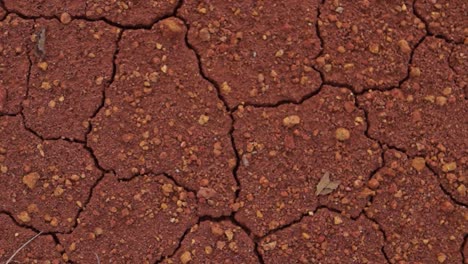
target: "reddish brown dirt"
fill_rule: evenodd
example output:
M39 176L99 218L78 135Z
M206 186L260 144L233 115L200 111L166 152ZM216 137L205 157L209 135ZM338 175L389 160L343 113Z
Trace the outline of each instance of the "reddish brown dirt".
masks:
M459 206L449 199L440 188L436 177L421 161L420 157L411 158L400 152L392 150L385 152L385 166L378 171L374 177L379 183L379 188L376 192L372 205L367 209L368 216L376 220L382 227L388 239L384 249L392 263L461 263L460 246L463 242L464 236L468 230L468 211L465 207ZM417 200L418 206L413 205Z
M452 41L468 44L468 15L467 17L468 3L463 0L415 0L415 7L418 14L428 23L430 32L436 35L440 35Z
M13 257L12 263L313 263L468 264L468 175L468 107L467 6L463 0L342 1L328 0L255 1L251 0L153 0L149 1L47 0L0 0L0 264ZM42 231L31 244L24 243Z
M321 209L314 213L304 217L301 221L271 235L265 237L261 242L260 251L266 263L340 263L344 258L353 261L349 263L385 263L385 258L381 251L383 243L383 236L378 230L378 226L364 217L360 217L356 220L352 220L330 211L326 209Z
M163 175L145 175L136 177L127 181L118 181L114 175L107 174L94 190L94 195L86 208L80 216L80 223L71 234L58 236L64 247L68 258L76 263L94 263L97 257L104 263L127 263L131 262L142 263L153 263L164 256L170 255L176 248L186 229L196 223L196 215L197 211L195 194L187 191ZM96 255L89 253L93 251Z
M6 13L6 12L1 6L0 9L0 20L1 20L5 17Z
M0 38L0 72L1 76L0 83L0 113L12 114L19 113L21 109L21 103L25 98L27 91L27 78L29 66L28 51L30 47L29 38L33 25L32 21L24 20L15 15L8 15L4 20L0 22L0 29L1 33Z
M20 117L1 116L0 121L0 179L1 183L0 188L0 211L6 211L11 213L19 223L30 226L43 231L70 231L76 221L76 216L80 209L85 203L90 193L90 189L102 173L94 166L94 162L90 154L79 144L61 140L53 141L42 141L32 133L24 129L24 125Z
M199 3L195 1L188 1L180 10L180 15L186 20L190 27L188 38L189 43L194 46L200 56L201 65L207 77L215 81L220 86L222 95L229 106L233 107L241 103L260 104L275 104L280 101L287 100L299 101L304 96L317 90L320 85L320 76L312 67L311 59L318 55L320 48L320 41L316 34L315 26L318 1L312 0L296 0L284 2L278 1L274 4L250 0L237 2L220 0Z
M113 66L112 62L117 38L120 30L112 27L102 22L89 22L74 20L65 25L55 20L40 20L36 21L32 37L34 49L30 54L32 64L29 83L29 94L27 99L24 103L24 114L27 126L40 134L43 138L58 138L63 137L84 140L89 126L88 119L96 112L102 101L104 87L108 85L112 77ZM43 39L44 45L40 45Z
M347 84L352 86L356 92L361 92L365 89L373 88L380 89L387 87L398 86L400 80L404 79L407 73L407 64L410 58L412 50L424 35L424 24L412 12L412 1L389 1L371 0L354 2L350 1L327 1L320 7L319 33L323 39L324 47L322 54L316 61L318 67L323 73L326 81L334 83Z
M62 17L64 14L77 17L85 17L91 20L103 19L119 25L137 27L142 25L145 26L150 25L160 19L173 13L178 4L177 0L162 0L140 1L111 1L89 0L36 0L32 2L28 0L4 0L7 9L29 16L34 17L44 16L49 17Z
M86 0L86 17L94 19L104 18L115 23L126 26L149 25L160 19L173 13L179 1L173 0L129 1L112 1L90 0Z
M319 204L345 211L353 216L357 216L367 202L367 198L371 190L366 188L367 176L380 165L380 150L378 144L365 136L364 112L355 108L353 95L349 89L325 86L320 93L300 105L289 104L273 108L255 108L251 107L241 108L235 113L235 125L234 135L241 160L241 164L238 171L241 189L239 201L242 205L235 218L245 224L256 235L261 236L298 218L303 214L314 211ZM315 192L317 183L326 172L330 172L332 180L341 182L339 188L332 194L325 196L316 196ZM349 138L343 141L337 140L337 133L343 129L349 132ZM295 125L287 125L287 119L295 116L301 120Z
M128 178L134 175L149 172L159 173L166 172L172 175L182 185L196 191L202 206L201 213L216 216L229 214L237 187L232 171L235 161L229 135L231 121L221 102L217 97L215 88L199 74L195 54L185 46L184 38L186 30L181 20L170 18L154 25L152 30L140 30L124 32L119 48L120 50L116 60L118 67L115 80L106 92L107 99L104 107L92 121L93 129L89 136L89 144L94 149L96 156L104 167L116 171L118 178Z
M3 0L5 6L8 10L20 13L26 16L37 17L41 16L46 17L51 17L55 15L59 15L64 12L73 13L73 14L82 15L84 12L86 4L86 1L68 0L36 0L32 1L26 0Z
M468 166L468 159L467 155L468 143L466 136L468 132L467 114L468 104L462 87L458 86L456 82L456 74L449 65L449 58L453 47L442 40L428 37L422 43L415 51L409 79L403 83L401 89L384 92L371 92L359 97L362 105L369 113L368 117L370 125L369 134L380 141L407 151L409 155L423 155L430 167L437 172L444 187L458 200L464 203L468 203L468 179L466 173Z
M465 94L465 99L468 99L468 75L465 73L468 72L468 45L456 45L453 49L450 58L449 63L450 67L456 72L455 81L457 82L457 86L463 89Z
M468 236L465 236L465 238L463 250L463 254L462 254L464 258L464 264L467 264L468 262L468 242L467 244L468 238L467 240Z
M258 263L258 259L254 252L254 243L242 229L228 221L215 222L205 221L192 227L182 242L181 246L173 257L165 260L163 263L182 263L189 260L194 263L206 263L206 259L211 263Z
M28 229L22 228L15 224L9 216L0 213L0 260L4 261L10 258L18 248L19 248L25 243L36 235L36 233ZM27 250L20 251L15 257L13 263L60 263L61 255L55 248L55 243L52 236L48 235L41 235L34 239L29 245Z

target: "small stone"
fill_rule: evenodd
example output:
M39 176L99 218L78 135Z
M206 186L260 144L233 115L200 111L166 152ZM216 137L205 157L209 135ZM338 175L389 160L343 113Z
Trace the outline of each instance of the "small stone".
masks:
M377 179L373 178L371 179L370 179L368 183L368 187L374 190L378 188L379 186L379 181Z
M372 43L369 46L369 51L374 54L378 54L380 50L379 45L380 44Z
M103 232L104 232L102 228L98 227L96 227L94 231L94 234L97 236L99 236L103 234Z
M180 261L184 264L189 263L192 259L191 253L189 251L185 251L180 257Z
M340 141L345 141L349 139L350 137L350 131L345 128L338 128L335 133L336 139Z
M338 52L341 53L345 53L346 51L346 50L343 46L339 46L337 49Z
M217 194L217 193L214 189L205 187L200 187L200 189L197 193L197 197L199 198L210 199L216 196Z
M183 31L183 28L181 24L177 19L173 18L169 18L161 21L161 23L164 27L168 28L171 32L178 33Z
M54 196L58 197L62 195L64 193L64 189L60 186L57 186L54 191Z
M467 189L465 185L464 184L460 184L457 189L457 191L460 195L465 196L467 192Z
M411 52L411 48L406 40L402 39L403 40L398 41L398 45L400 49L403 53L409 53Z
M57 227L58 225L58 219L56 217L52 217L51 222L50 220L50 225L54 227Z
M56 104L57 103L53 100L51 100L50 102L49 100L48 106L51 108L55 108Z
M451 87L447 87L443 89L442 93L446 96L450 95L452 92L452 88Z
M227 82L223 82L221 86L222 93L227 94L229 94L231 92L231 88L228 84Z
M420 68L416 67L411 67L410 70L410 77L414 77L412 78L419 77L421 75L421 71Z
M217 224L213 224L211 227L211 230L212 234L217 235L215 236L219 236L223 235L224 232L222 228Z
M205 249L205 253L209 255L212 254L213 250L214 249L210 246L206 246Z
M173 185L171 184L163 184L161 187L164 194L167 196L172 193L174 192L173 187Z
M46 71L48 67L48 63L46 62L40 62L36 65L43 71Z
M436 99L436 104L440 106L444 106L447 102L447 98L443 96L437 96Z
M275 57L282 57L284 55L284 51L285 50L281 49L279 50L275 53Z
M334 219L334 223L335 225L339 225L343 223L342 219L338 216L335 216Z
M208 29L209 28L202 28L199 32L199 36L202 41L206 42L210 41L211 38L210 33Z
M30 216L29 215L26 211L24 211L20 212L17 216L19 220L20 219L23 222L30 222L31 220Z
M42 82L41 84L41 88L47 90L48 90L52 87L51 86L49 82Z
M299 116L295 115L290 115L292 116L288 116L283 119L283 125L287 127L292 127L299 124L301 120Z
M447 257L444 253L438 253L437 255L437 259L439 263L444 263L446 261Z
M37 182L40 178L40 176L37 172L33 172L23 176L22 182L23 180L23 182L28 188L33 189L35 188Z
M269 251L275 249L275 248L277 244L277 242L275 241L271 241L273 242L266 243L262 245L262 247L265 251Z
M449 162L451 163L447 163L442 166L442 170L445 172L450 172L456 170L457 166L456 162Z
M61 14L60 19L61 23L64 24L69 24L71 22L71 18L70 14L69 14L65 12Z
M343 68L346 70L350 70L355 67L354 63L347 63L345 64L344 64Z
M425 167L425 159L421 157L417 157L413 159L411 164L413 168L417 170L419 172L421 172Z
M234 233L229 229L225 231L225 235L229 242L230 241L233 239L234 235Z
M448 201L446 201L442 203L441 208L442 211L448 213L453 212L455 209L454 205L450 202Z
M101 85L103 82L104 78L100 76L96 78L95 82L97 85Z
M199 118L198 123L201 125L205 125L209 120L209 116L205 115L201 115Z

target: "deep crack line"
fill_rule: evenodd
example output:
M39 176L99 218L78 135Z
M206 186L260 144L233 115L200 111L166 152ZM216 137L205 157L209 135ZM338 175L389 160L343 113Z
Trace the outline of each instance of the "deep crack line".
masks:
M195 47L189 42L188 37L190 26L188 22L182 17L177 15L178 9L176 9L176 13L175 17L181 20L184 24L186 28L184 39L187 48L193 52L196 58L200 76L214 87L215 87L217 98L223 103L225 111L228 114L231 121L231 126L228 134L230 138L232 151L234 152L235 160L234 166L232 170L232 174L236 183L237 187L235 193L234 202L238 200L241 187L240 181L237 174L239 168L240 162L240 158L237 149L233 133L235 128L235 119L232 110L229 106L226 100L222 94L219 84L214 80L208 77L205 73L203 68L201 56ZM179 4L179 8L183 5L184 1L181 0Z
M112 74L110 79L107 84L103 87L102 92L102 96L100 104L88 120L88 130L85 134L84 141L84 147L90 154L94 161L96 167L104 173L111 173L109 172L116 173L112 170L105 169L100 163L99 160L95 154L93 149L89 145L89 135L92 131L93 127L91 122L93 118L95 118L105 105L105 102L107 98L106 94L106 90L114 83L116 76L118 67L116 61L118 55L120 51L120 44L123 34L125 30L121 29L117 38L115 45L115 49L113 54L112 63Z
M360 110L364 112L365 116L366 123L368 126L365 133L368 138L378 143L382 150L382 156L383 164L385 164L384 153L385 155L385 149L390 150L395 150L404 154L410 159L414 159L417 155L410 155L407 150L403 147L394 146L380 140L371 136L369 132L369 128L371 125L368 116L368 111L364 107L360 106L358 101L356 99L356 105ZM449 199L456 204L463 207L468 207L468 205L458 200L444 187L440 181L442 177L436 172L434 168L429 165L425 167L427 167L436 178L437 183L438 183L440 188Z
M363 217L364 217L375 224L376 224L384 239L383 244L381 248L381 251L383 255L387 262L387 263L391 263L390 259L387 254L385 250L385 246L388 242L388 238L386 233L382 226L381 225L377 220L373 218L368 216L368 214L364 211Z
M467 263L468 257L465 253L464 248L467 247L468 239L468 233L464 235L464 239L462 245L461 243L460 252L462 256L463 262L463 263Z
M444 35L442 34L436 34L433 32L432 31L430 27L430 24L418 10L417 11L416 5L417 1L422 1L420 0L414 0L412 6L413 14L420 20L424 23L427 34L425 35L429 36L444 40L449 43L454 44L459 44L463 45L465 43L461 42L458 42L450 39Z
M189 233L192 229L194 227L200 224L200 217L197 222L193 225L186 229L178 242L178 244L171 254L166 255L162 255L160 258L156 260L154 264L163 263L164 260L170 258L172 258L182 246L182 244L185 238Z
M322 78L323 85L326 85L338 87L344 87L350 89L357 96L362 95L373 90L384 91L390 91L396 89L401 89L402 84L408 80L410 76L411 65L412 63L415 51L419 46L428 36L432 36L438 38L444 39L448 42L453 43L453 41L448 40L445 38L434 35L429 32L428 26L426 22L422 18L416 14L415 9L415 1L412 6L414 15L418 18L425 23L425 35L421 37L411 50L409 58L407 64L407 71L406 76L399 80L397 85L384 86L382 87L376 86L364 89L361 91L357 92L353 85L348 83L344 83L332 81L327 80L323 72L319 69L315 63L312 66L315 70L319 72ZM319 6L317 14L317 20L316 25L317 35L320 40L321 46L321 50L319 54L313 59L315 60L323 55L325 44L324 40L320 34L320 30L319 19L321 14L320 10L326 0L322 0L321 4Z
M76 15L70 14L70 17L74 20L81 20L91 22L101 22L105 23L110 26L122 29L131 29L135 30L142 29L150 30L154 25L163 20L174 16L182 4L183 0L180 0L172 11L153 19L150 23L142 24L126 24L115 22L105 17L95 18L90 18L85 15ZM6 18L10 14L14 14L23 19L28 20L42 19L49 20L56 20L60 22L60 17L57 15L51 15L47 16L45 15L33 16L35 15L29 16L24 14L17 10L7 8L3 1L0 1L0 8L2 8L7 12L4 17L1 21ZM87 2L85 8L87 10Z

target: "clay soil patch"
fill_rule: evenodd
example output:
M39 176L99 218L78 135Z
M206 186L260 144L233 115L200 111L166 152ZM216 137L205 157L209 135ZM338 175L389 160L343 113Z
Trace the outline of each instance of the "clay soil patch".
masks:
M315 263L468 264L468 36L467 3L463 0L306 0L268 1L246 0L0 0L0 263L145 263L185 264L202 263Z

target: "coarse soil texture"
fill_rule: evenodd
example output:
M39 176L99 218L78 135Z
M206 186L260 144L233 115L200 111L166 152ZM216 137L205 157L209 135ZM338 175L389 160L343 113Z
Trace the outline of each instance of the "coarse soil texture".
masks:
M295 263L434 264L468 264L468 1L462 0L146 0L0 0L0 263L86 264L97 263L192 264L196 263L269 264Z

